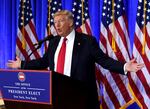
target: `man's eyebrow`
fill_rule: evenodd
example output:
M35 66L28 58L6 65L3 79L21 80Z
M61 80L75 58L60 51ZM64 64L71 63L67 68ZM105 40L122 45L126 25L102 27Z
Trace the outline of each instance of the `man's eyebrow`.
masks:
M53 20L56 21L67 20L65 18L61 18L63 19Z

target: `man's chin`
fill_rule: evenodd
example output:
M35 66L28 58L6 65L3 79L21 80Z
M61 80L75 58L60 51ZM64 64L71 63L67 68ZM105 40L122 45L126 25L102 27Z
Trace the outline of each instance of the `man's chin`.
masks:
M58 35L62 36L62 33L61 32L57 32L58 34Z

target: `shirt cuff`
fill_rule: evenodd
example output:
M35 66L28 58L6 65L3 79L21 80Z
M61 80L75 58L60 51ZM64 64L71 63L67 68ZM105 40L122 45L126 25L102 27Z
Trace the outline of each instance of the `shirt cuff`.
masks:
M127 75L127 72L125 68L126 68L126 64L128 63L125 63L123 68L124 70L124 74Z

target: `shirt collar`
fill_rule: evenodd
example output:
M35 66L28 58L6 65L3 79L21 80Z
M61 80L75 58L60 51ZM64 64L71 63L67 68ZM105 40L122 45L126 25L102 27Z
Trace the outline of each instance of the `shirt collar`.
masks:
M74 39L75 35L75 31L74 28L68 36L66 36L66 37L69 42L71 40Z

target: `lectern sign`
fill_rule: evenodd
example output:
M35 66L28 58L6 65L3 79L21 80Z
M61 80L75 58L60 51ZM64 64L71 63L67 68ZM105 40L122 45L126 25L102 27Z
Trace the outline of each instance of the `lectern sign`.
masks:
M2 95L4 100L11 100L27 102L36 103L47 104L51 104L52 100L51 89L51 82L52 78L51 73L50 71L25 70L0 70L0 90L2 91Z
M19 72L18 74L18 78L21 82L25 81L25 74L23 72Z

